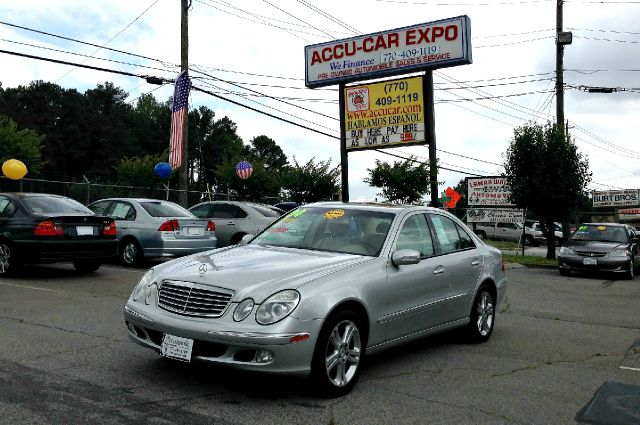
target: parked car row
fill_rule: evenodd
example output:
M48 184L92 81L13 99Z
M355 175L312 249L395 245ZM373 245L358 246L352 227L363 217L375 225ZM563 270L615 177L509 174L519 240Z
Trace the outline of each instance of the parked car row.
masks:
M268 205L229 201L214 201L197 204L189 210L169 201L140 198L112 198L96 201L87 207L69 198L56 195L32 193L2 193L0 197L0 276L11 272L21 264L72 261L78 271L89 272L97 270L103 262L115 257L124 265L136 265L144 259L163 257L177 257L238 243L245 234L257 234L283 214L284 210Z
M482 239L488 239L518 242L523 240L524 244L534 246L546 243L546 238L540 230L535 230L529 227L525 227L523 232L523 226L519 223L477 223L475 226L475 233Z

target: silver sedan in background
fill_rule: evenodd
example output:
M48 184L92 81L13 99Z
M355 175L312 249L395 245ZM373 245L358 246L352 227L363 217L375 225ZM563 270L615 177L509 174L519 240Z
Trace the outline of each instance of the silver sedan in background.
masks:
M226 201L209 201L195 205L190 208L191 212L198 217L213 220L216 228L216 234L218 241L218 247L222 247L239 243L242 237L248 234L256 235L282 215L278 210L274 210L271 206L250 202Z
M90 209L96 213L115 219L119 244L118 256L121 263L131 266L137 264L144 258L167 257L177 257L216 248L217 244L214 223L205 219L199 219L187 210L172 202L161 200L138 198L111 198L97 201L89 205Z
M418 206L388 206L342 203L319 203L306 205L288 213L246 244L209 251L157 265L148 271L134 289L124 308L126 326L133 341L166 357L188 362L194 360L256 371L311 376L317 388L330 397L344 395L355 385L366 355L428 335L459 327L463 327L470 342L487 341L492 332L498 307L506 291L507 281L500 251L485 244L454 216L438 209Z

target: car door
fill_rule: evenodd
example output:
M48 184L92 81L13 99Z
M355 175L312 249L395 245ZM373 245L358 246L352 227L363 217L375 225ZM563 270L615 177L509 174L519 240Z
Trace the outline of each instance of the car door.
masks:
M104 214L112 218L116 221L117 237L120 241L124 236L134 236L140 243L144 245L142 239L144 239L143 231L143 227L141 223L136 222L137 214L135 207L131 202L120 200L113 200Z
M242 228L246 227L246 219L247 213L230 203L222 202L218 202L213 205L211 213L211 218L214 220L216 228L216 236L218 240L218 247L223 247L229 245L232 238L237 232L243 232Z
M4 196L0 196L0 235L4 235L12 238L15 230L11 225L12 218L16 212L17 208L16 204L9 198Z
M446 285L441 272L442 266L440 258L436 256L435 246L425 214L420 212L409 216L404 220L392 246L392 252L402 249L412 249L420 252L421 258L419 264L396 266L389 262L387 276L388 274L387 309L386 314L377 320L385 325L387 339L391 340L416 333L437 325L443 321L442 314L439 310L439 302L444 296L446 289Z
M522 228L518 226L514 223L497 223L495 239L501 240L512 241L518 241L522 235Z
M483 265L483 258L467 230L450 218L440 214L432 213L428 215L433 230L436 243L439 262L442 266L441 279L443 285L441 302L442 308L442 317L444 322L451 322L469 316L469 306L474 295L475 287L480 277Z

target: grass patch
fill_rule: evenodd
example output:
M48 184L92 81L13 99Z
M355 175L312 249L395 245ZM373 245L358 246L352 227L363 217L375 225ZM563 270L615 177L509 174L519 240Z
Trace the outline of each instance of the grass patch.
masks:
M557 260L551 260L544 257L515 255L503 254L503 258L504 262L515 263L526 265L553 266L557 266Z
M517 242L507 241L500 241L489 239L487 239L483 241L488 245L492 246L499 249L521 249L521 244L520 246Z

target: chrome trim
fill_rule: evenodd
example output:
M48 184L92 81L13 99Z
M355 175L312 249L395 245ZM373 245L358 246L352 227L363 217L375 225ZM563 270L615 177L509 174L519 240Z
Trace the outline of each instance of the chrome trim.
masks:
M215 318L220 317L227 311L230 306L235 291L223 288L183 281L169 280L163 280L160 284L158 290L158 307L169 312L184 316Z
M420 310L433 307L436 305L441 304L447 303L453 300L466 296L467 296L471 293L467 292L438 300L432 302L414 306L398 312L388 314L384 316L379 317L376 321L378 323L383 323L392 321L402 317L417 314Z
M124 308L125 313L127 313L139 319L141 319L149 322L153 322L153 320L146 316L138 312L127 305L125 305Z
M274 339L284 338L289 339L296 336L311 336L308 332L293 333L287 334L275 334L271 333L251 332L245 332L223 331L209 331L206 335L214 337L216 336L233 337L239 338Z

